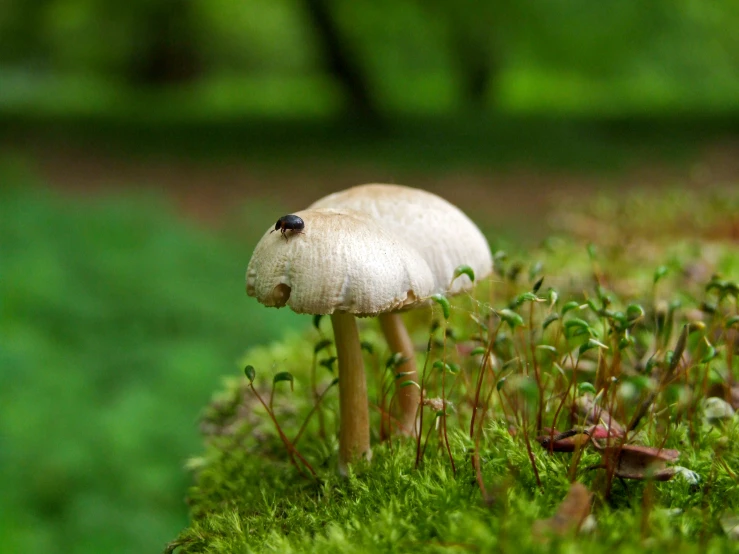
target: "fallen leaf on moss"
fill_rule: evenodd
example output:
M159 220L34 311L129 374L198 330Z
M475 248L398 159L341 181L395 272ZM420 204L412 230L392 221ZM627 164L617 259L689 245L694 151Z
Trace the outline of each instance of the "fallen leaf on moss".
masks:
M581 417L584 417L586 422L595 425L605 427L606 430L610 429L611 436L622 436L626 429L607 411L595 403L592 397L588 395L584 395L577 399L575 404L577 412Z
M536 539L543 540L552 534L562 536L577 533L590 513L591 507L592 493L581 483L576 482L571 484L568 494L559 506L556 512L551 518L535 521L532 530Z
M675 462L679 457L680 453L676 450L634 445L610 446L600 448L594 443L603 456L603 463L606 468L615 467L614 475L625 479L633 479L640 480L651 479L659 481L665 481L671 479L677 472L675 468L667 467L667 462Z
M552 432L551 429L544 429L547 433L536 438L542 447L553 452L574 452L578 447L581 448L587 446L591 439L606 440L617 437L613 429L610 430L601 425L595 425L583 430L574 429L562 432Z
M557 432L539 436L536 439L542 447L551 452L574 452L577 448L581 448L587 445L592 437L586 432L575 430L570 430L563 432Z

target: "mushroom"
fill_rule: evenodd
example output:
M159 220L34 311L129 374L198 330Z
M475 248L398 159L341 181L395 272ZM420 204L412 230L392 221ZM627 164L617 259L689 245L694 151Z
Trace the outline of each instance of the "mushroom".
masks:
M492 272L492 256L486 239L476 225L460 210L449 202L430 192L405 186L382 184L364 184L329 195L313 203L309 208L349 208L368 214L398 238L419 252L431 269L434 281L433 293L456 294L472 288L472 281L464 274L454 280L454 271L461 265L469 265L477 278L484 278ZM396 392L401 413L400 423L403 431L409 434L417 430L416 417L421 389L411 386L403 386L404 382L411 380L418 382L415 354L411 339L399 313L395 311L381 314L379 318L382 331L392 351L398 352L408 361L398 367L397 371L405 376L396 380Z
M264 305L274 307L288 306L297 313L330 315L335 337L338 361L340 417L339 450L339 470L345 475L348 463L371 458L368 403L361 348L355 317L372 316L404 308L431 294L434 281L429 267L417 252L397 239L366 214L347 209L310 209L295 213L305 223L299 234L288 231L284 237L268 229L257 245L246 271L246 292Z

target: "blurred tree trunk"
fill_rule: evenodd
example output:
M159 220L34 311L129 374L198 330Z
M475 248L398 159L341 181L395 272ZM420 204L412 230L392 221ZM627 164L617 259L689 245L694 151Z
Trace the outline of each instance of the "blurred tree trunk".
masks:
M423 0L422 5L446 25L448 47L451 53L452 69L456 76L462 107L479 111L487 107L490 99L490 90L496 90L501 66L501 44L502 16L510 7L505 0L492 1L488 0Z
M146 85L160 85L195 81L202 73L202 67L198 54L196 35L196 23L190 0L166 0L151 3L149 13L143 17L140 50L129 69L129 79L134 83Z
M357 57L349 43L343 35L336 19L331 10L330 0L304 0L307 13L314 29L328 70L340 83L349 102L349 107L353 114L368 121L378 121L379 113L370 94L369 80L363 71Z
M458 21L450 23L454 27L451 31L450 46L453 53L453 58L458 77L460 92L464 106L477 110L482 110L488 105L489 91L496 88L500 65L497 54L492 48L485 44L488 39L484 37L480 37L465 26L461 26Z

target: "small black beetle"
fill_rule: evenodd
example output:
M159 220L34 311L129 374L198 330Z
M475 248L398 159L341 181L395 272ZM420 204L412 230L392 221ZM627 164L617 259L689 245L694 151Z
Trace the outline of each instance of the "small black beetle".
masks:
M296 234L300 234L305 226L304 221L298 216L290 214L283 216L278 219L272 232L279 230L286 241L287 239L286 231L291 231Z

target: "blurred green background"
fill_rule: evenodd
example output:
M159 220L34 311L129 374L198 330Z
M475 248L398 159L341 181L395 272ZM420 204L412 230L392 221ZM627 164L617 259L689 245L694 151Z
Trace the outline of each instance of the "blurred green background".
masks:
M243 272L258 236L283 213L298 210L323 194L364 182L397 182L436 191L470 213L496 246L522 248L547 234L547 216L558 200L651 187L738 185L739 166L739 3L734 0L652 0L633 2L571 0L425 1L251 0L245 3L216 0L4 0L0 5L0 523L0 552L158 552L187 522L185 459L199 451L198 414L223 376L240 371L235 362L247 347L305 329L310 322L289 312L261 308L244 294Z

